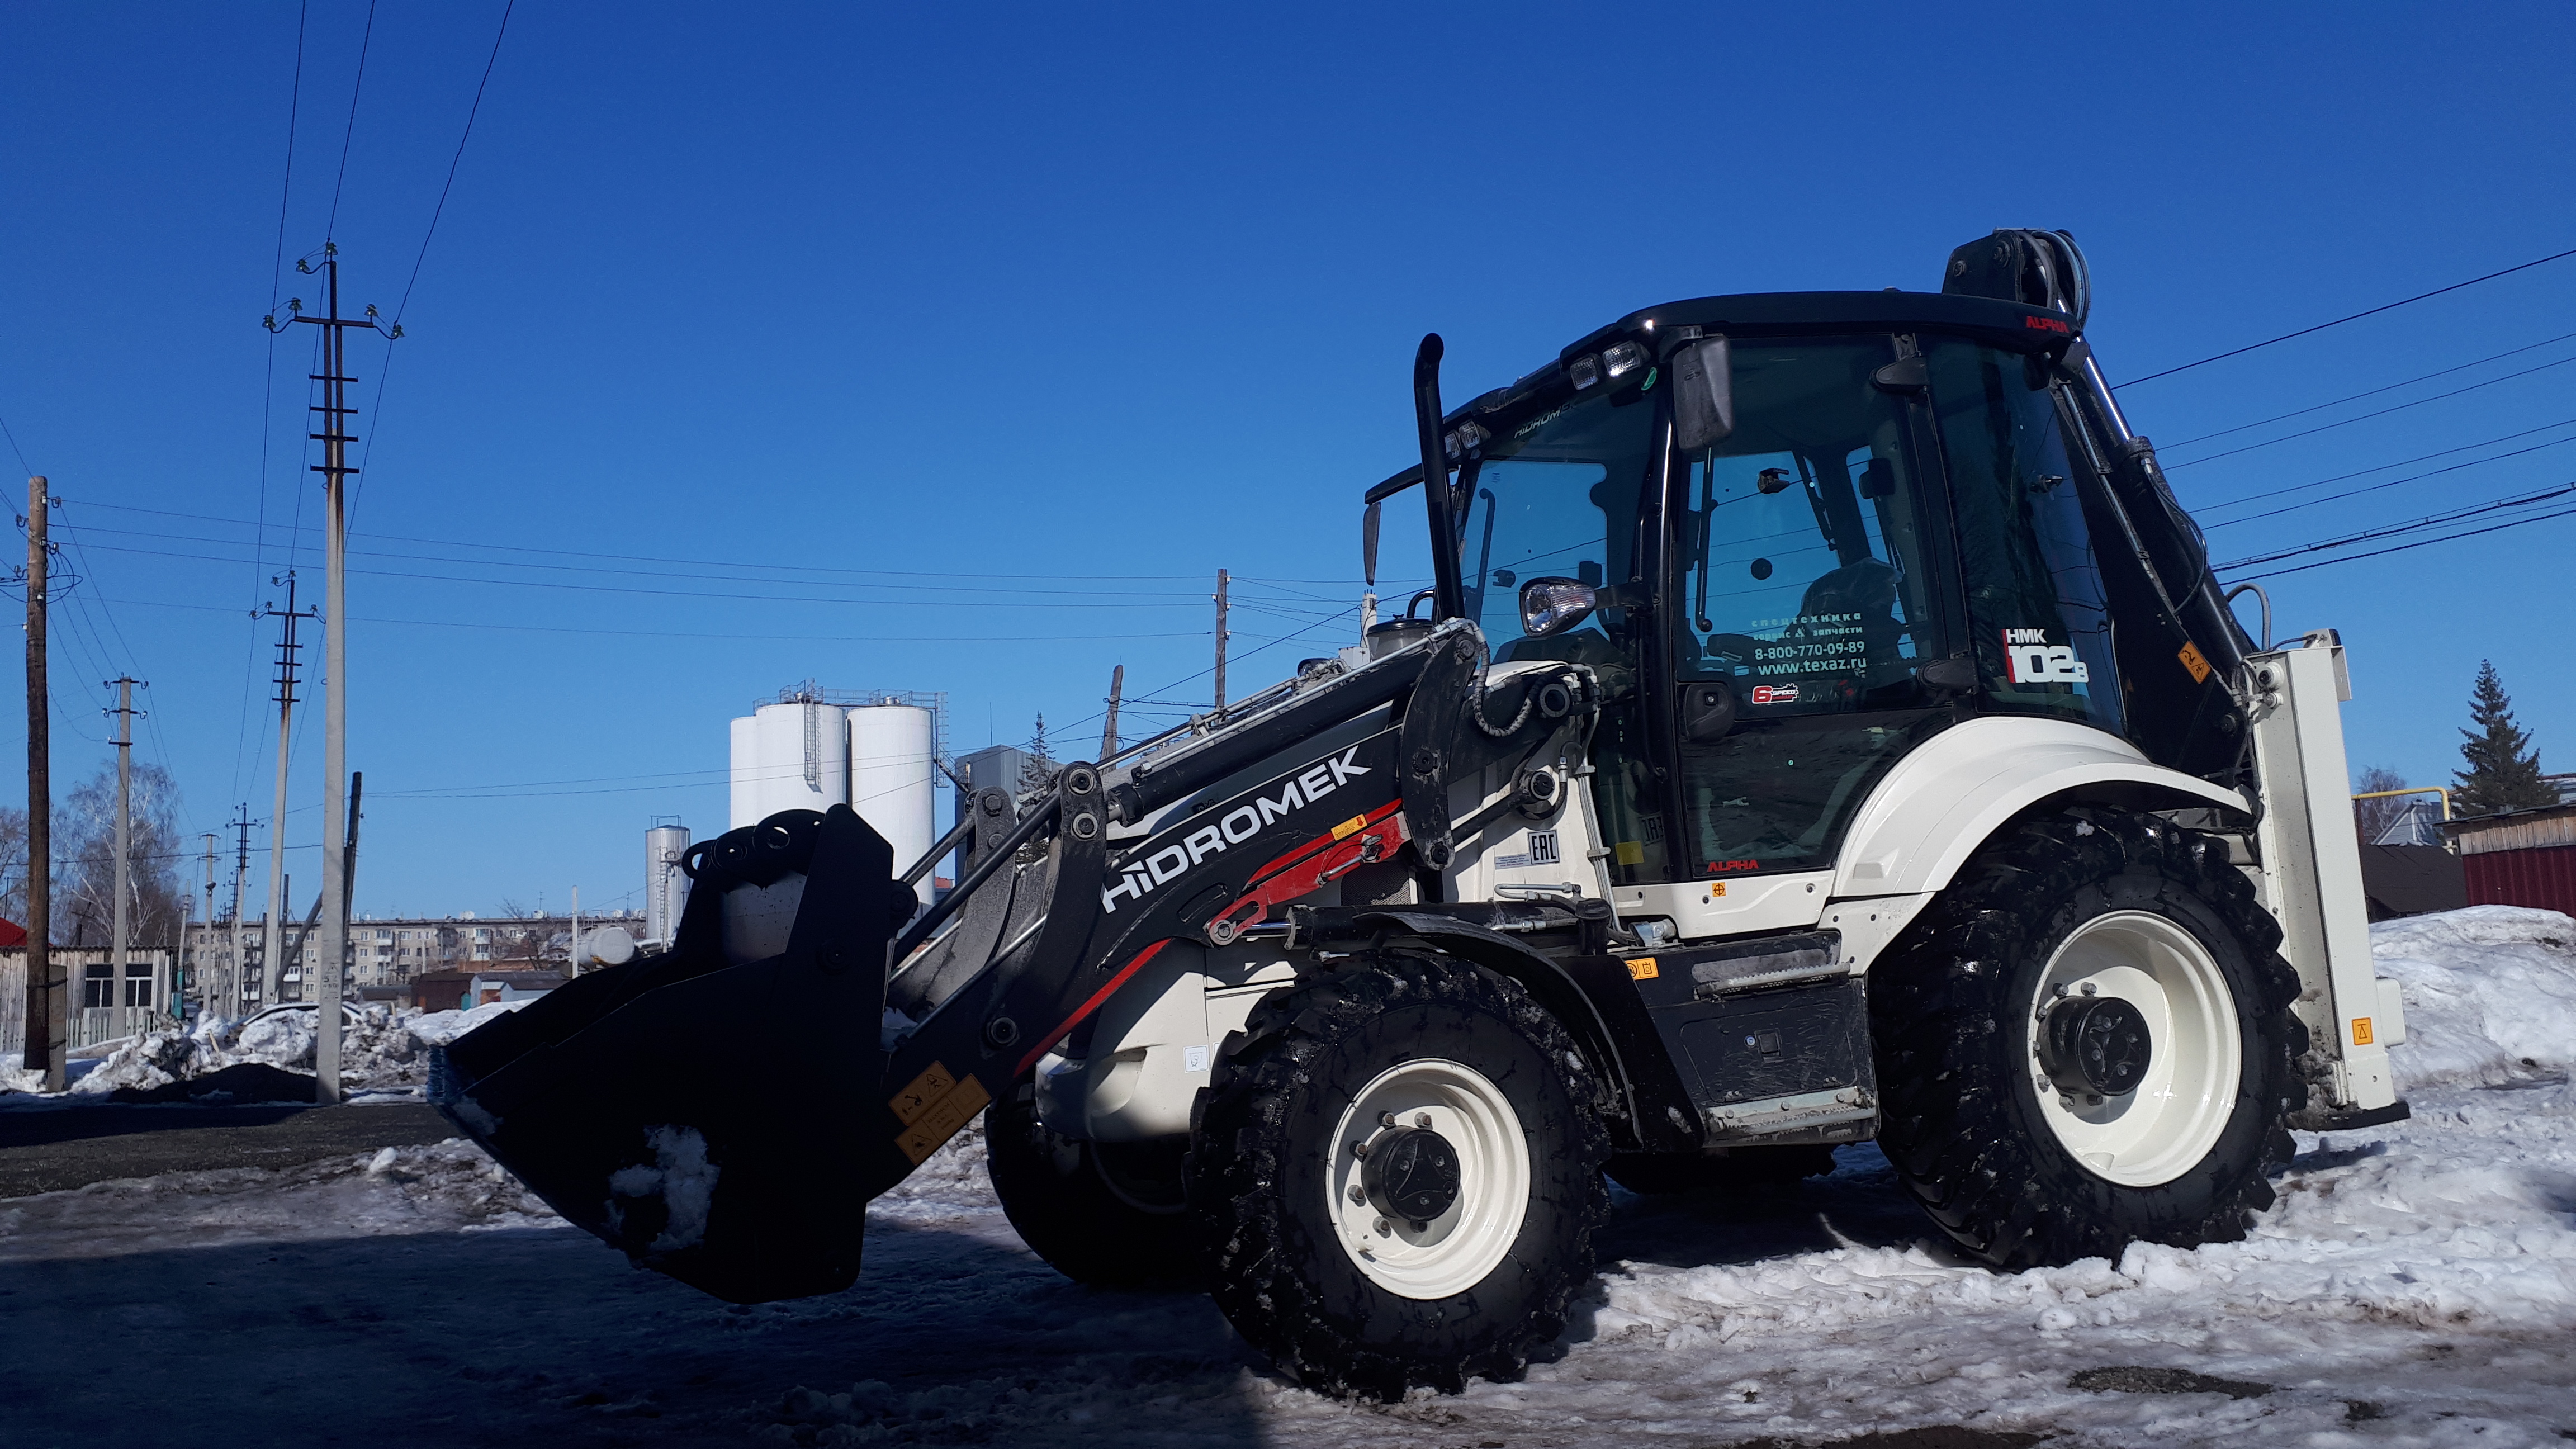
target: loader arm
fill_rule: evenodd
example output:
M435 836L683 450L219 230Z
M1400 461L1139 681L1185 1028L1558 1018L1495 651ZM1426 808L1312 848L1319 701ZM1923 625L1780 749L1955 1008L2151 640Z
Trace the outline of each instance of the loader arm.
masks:
M1284 908L1359 864L1407 851L1433 866L1447 859L1451 784L1535 753L1598 697L1580 666L1520 674L1484 690L1482 637L1463 619L1357 669L1319 673L1266 708L1122 769L1075 763L1005 828L997 811L975 871L897 941L913 903L884 841L848 808L779 814L692 851L693 891L671 952L581 977L523 1010L462 1037L438 1058L431 1095L443 1112L566 1217L652 1268L737 1303L837 1292L856 1279L866 1201L899 1183L1175 939L1222 945L1253 929L1283 929ZM889 961L897 966L899 1014L887 1013ZM749 1042L763 1060L727 1059Z

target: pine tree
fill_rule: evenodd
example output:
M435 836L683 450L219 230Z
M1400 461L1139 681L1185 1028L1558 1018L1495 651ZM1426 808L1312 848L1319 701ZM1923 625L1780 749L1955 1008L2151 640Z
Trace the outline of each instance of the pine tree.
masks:
M2472 714L2477 730L2463 730L2462 754L2469 768L2455 775L2453 806L2458 815L2480 815L2509 810L2557 805L2557 793L2542 777L2535 744L2514 720L2511 703L2491 662L2483 661L2473 691Z
M1019 791L1025 794L1045 789L1052 784L1058 765L1050 756L1043 713L1036 715L1035 727L1027 758L1023 762Z

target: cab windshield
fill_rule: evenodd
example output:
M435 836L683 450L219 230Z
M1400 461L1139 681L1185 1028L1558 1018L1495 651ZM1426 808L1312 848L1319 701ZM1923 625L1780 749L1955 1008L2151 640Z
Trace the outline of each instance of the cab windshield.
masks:
M1597 586L1628 582L1634 575L1641 495L1648 479L1655 434L1652 372L1640 384L1571 401L1520 426L1510 436L1491 438L1461 472L1457 514L1461 522L1460 563L1467 615L1479 625L1499 660L1553 659L1607 666L1633 666L1633 643L1625 637L1625 610L1601 610L1570 631L1544 639L1526 638L1519 607L1520 587L1536 577L1566 577Z

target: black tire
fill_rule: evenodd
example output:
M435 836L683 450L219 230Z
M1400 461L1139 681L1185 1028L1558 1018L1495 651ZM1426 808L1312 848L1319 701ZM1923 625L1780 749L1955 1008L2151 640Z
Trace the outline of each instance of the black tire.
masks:
M1987 844L1871 973L1870 1006L1882 1103L1881 1145L1910 1195L1964 1251L2001 1268L2059 1264L2094 1255L2115 1259L2132 1240L2184 1246L2241 1238L2252 1216L2275 1202L2271 1183L2295 1150L2285 1120L2307 1100L2294 1065L2308 1038L2291 1011L2299 979L2278 953L2279 929L2216 838L2133 812L2074 805L2025 819ZM2195 1165L2155 1185L2125 1185L2092 1171L2071 1152L2044 1115L2031 1037L2045 975L2060 946L2089 922L2129 911L2163 918L2198 940L2226 985L2240 1064L2236 1094L2211 1144Z
M1621 1154L1612 1156L1605 1169L1610 1179L1629 1191L1642 1195L1667 1195L1706 1190L1739 1191L1785 1186L1835 1170L1833 1148L1827 1145L1737 1146L1722 1156L1690 1154Z
M1331 974L1270 993L1225 1045L1197 1108L1186 1180L1209 1249L1214 1298L1238 1331L1297 1382L1319 1391L1393 1401L1417 1385L1456 1393L1470 1377L1517 1380L1533 1352L1562 1333L1569 1301L1592 1277L1595 1234L1607 1217L1607 1133L1596 1115L1594 1082L1566 1031L1515 982L1435 954L1391 951L1353 957ZM1443 1061L1469 1068L1508 1102L1526 1148L1529 1186L1516 1237L1479 1281L1441 1297L1407 1297L1374 1280L1343 1245L1333 1186L1345 1145L1332 1139L1364 1089L1394 1067Z
M1200 1287L1203 1261L1178 1181L1181 1140L1105 1146L1063 1136L1048 1129L1037 1113L1032 1086L1025 1080L986 1110L988 1173L1008 1220L1033 1252L1071 1280L1103 1289L1186 1289Z

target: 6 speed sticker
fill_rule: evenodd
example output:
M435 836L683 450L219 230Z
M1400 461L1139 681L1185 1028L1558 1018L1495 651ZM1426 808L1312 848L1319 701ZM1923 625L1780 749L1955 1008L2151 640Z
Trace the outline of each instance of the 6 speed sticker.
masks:
M1779 685L1756 685L1750 693L1750 702L1756 705L1786 704L1795 702L1799 696L1799 686L1792 684Z

